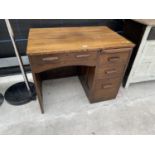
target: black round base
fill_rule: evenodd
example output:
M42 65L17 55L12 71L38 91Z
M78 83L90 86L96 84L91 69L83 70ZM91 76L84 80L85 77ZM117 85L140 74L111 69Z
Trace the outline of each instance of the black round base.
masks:
M27 103L32 100L35 100L36 99L36 95L35 88L33 83L29 82L29 85L31 89L31 94L27 89L27 88L25 84L25 82L22 82L15 84L10 87L6 90L5 95L4 95L7 102L12 105L22 105Z
M1 93L0 95L0 105L3 103L4 99L3 95Z

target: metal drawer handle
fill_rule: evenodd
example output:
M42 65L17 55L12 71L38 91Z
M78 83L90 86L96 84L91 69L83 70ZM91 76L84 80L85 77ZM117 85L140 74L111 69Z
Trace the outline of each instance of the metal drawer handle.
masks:
M117 61L121 58L119 57L111 57L107 59L109 60L107 61L113 62Z
M42 59L44 61L52 61L60 59L57 57L47 57Z
M102 85L102 88L105 89L112 88L112 84L108 84L106 85Z
M76 55L77 58L81 58L88 57L91 55L89 54L82 54L80 55Z
M107 74L111 74L116 73L118 72L114 69L115 70L108 70L104 72Z

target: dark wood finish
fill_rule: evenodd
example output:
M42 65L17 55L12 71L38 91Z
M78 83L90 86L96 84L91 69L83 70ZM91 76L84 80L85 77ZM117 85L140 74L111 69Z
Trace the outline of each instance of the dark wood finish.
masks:
M114 50L109 49L111 50L105 50L101 51L101 55L99 59L100 59L99 61L99 65L111 65L122 64L126 64L127 61L129 56L129 53L131 49L121 49L122 50L118 49L112 49ZM123 52L121 51L123 50Z
M33 29L30 31L27 51L30 61L37 93L39 100L40 106L42 113L44 112L42 100L41 81L49 77L62 77L68 75L79 75L81 82L90 102L94 103L94 102L106 100L115 98L117 94L123 76L128 62L130 57L131 52L134 45L129 41L124 38L106 27L82 27L78 28L63 28ZM58 76L58 74L61 70L62 66L67 70L68 67L74 67L75 69L70 72L66 72L66 74L63 72ZM52 68L53 72L51 70Z
M42 80L39 74L35 73L32 72L33 78L35 84L36 92L38 96L38 99L40 107L42 113L44 113L43 103L42 90Z
M111 99L115 98L119 89L120 84L121 80L121 78L109 78L105 79L97 79L94 90L96 92L92 94L91 101L94 102L105 100Z
M120 76L122 74L124 70L126 65L120 64L122 65L112 65L99 67L96 71L97 77L100 78L112 78Z

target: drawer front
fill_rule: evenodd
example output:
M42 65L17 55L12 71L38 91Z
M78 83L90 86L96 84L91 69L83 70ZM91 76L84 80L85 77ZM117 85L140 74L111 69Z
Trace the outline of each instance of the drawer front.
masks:
M32 68L34 72L39 72L46 71L46 70L55 68L67 66L74 65L83 65L94 66L96 65L96 61L97 53L96 51L89 51L87 52L77 52L69 53L55 54L41 55L33 56L29 56L30 61L31 65Z
M69 63L77 65L85 65L92 66L96 66L97 55L97 51L95 50L93 51L89 51L85 52L87 51L81 52L75 52L68 54L68 63Z
M65 61L66 57L66 55L64 54L48 54L46 55L40 55L34 56L30 56L32 66L33 65L37 65L38 67L42 67L38 65L45 65L59 63Z
M96 84L95 89L94 100L101 100L99 99L105 100L115 98L117 94L119 87L120 86L121 78L117 78L115 79L106 79L98 80L98 82Z
M119 51L118 49L116 53L116 50L106 50L101 52L99 64L101 65L105 65L105 64L109 65L122 64L126 64L128 62L128 58L130 53L130 50L125 51L123 52L119 52Z
M48 55L43 55L29 56L29 60L30 60L31 67L33 71L34 72L38 73L49 69L53 67L53 68L59 64L60 65L64 63L67 59L65 54L46 54Z
M102 66L97 69L97 75L98 79L109 78L119 77L122 76L123 73L125 68L125 65L113 65L111 66Z

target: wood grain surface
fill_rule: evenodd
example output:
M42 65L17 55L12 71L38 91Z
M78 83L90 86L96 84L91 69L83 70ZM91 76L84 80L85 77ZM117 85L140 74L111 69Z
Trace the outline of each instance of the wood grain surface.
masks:
M129 47L133 47L133 44L129 41L107 27L101 26L92 26L90 27L76 27L56 28L35 28L30 29L29 35L28 39L27 54L31 55L42 54L49 54L65 52L71 52L75 50L82 50L101 49L118 48Z

